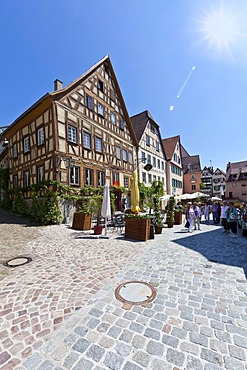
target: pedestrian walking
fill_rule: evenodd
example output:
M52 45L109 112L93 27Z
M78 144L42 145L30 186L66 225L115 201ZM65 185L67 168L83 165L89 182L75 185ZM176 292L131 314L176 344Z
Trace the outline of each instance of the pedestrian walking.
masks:
M227 227L229 232L230 230L232 234L230 235L233 237L237 237L237 228L238 216L238 212L236 208L235 207L233 202L229 202L229 208L227 214Z
M229 207L228 203L225 199L223 202L223 205L221 209L221 225L223 226L224 230L223 232L226 233L230 232L228 230L227 219L227 215Z
M194 223L194 230L196 230L198 228L199 231L200 229L200 209L195 201L193 204L194 214L195 212ZM196 227L197 225L197 228Z
M215 200L215 202L213 202L212 208L213 220L214 224L218 224L219 220L218 222L218 204Z
M205 201L204 206L204 215L206 223L209 224L210 212L210 207L207 201L206 203Z
M189 223L189 225L188 232L192 232L192 229L194 224L195 216L195 212L191 202L188 202L186 209L186 214L185 212L186 219Z

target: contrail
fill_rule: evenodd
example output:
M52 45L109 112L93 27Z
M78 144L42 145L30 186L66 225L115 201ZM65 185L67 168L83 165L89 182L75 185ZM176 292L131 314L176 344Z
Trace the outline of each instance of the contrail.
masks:
M180 98L181 95L189 80L192 74L196 67L194 66L193 66L189 74L183 84L179 90L177 94L177 98Z

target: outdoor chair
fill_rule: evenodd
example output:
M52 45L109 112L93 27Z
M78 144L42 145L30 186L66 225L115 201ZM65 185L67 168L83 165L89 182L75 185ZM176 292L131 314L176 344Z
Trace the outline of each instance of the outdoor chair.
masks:
M114 215L112 218L112 223L113 233L116 229L119 233L123 233L122 232L125 226L125 216L123 215Z

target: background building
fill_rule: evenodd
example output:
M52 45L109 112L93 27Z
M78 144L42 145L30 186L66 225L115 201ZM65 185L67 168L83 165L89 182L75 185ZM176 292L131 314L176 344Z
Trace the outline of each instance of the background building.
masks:
M182 157L183 171L183 192L185 193L189 193L200 192L201 190L200 186L201 182L201 170L200 159L199 155L192 155L194 156L190 156Z
M146 110L147 111L142 112L131 117L131 121L138 141L139 146L138 151L138 160L137 164L138 166L139 180L145 184L145 185L150 186L153 181L161 181L163 184L165 192L166 190L166 159L159 128L159 125L155 122L150 113ZM152 165L152 169L146 172L145 168L146 163Z
M225 194L226 198L234 199L238 199L241 201L247 202L247 161L240 161L242 162L237 162L233 163L229 162L227 165L226 172L226 192Z
M162 141L163 146L166 158L166 166L167 190L167 194L174 195L181 195L183 191L183 181L182 158L181 151L180 136L178 135L176 136L164 139Z

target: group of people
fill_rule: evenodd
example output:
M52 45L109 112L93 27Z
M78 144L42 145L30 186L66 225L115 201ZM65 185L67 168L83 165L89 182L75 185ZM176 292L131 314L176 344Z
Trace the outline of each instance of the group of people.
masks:
M192 229L196 230L196 229L200 230L201 219L203 214L207 224L209 224L210 219L210 215L212 212L213 221L217 226L220 222L224 229L223 233L230 233L231 231L231 236L236 237L237 235L237 226L238 222L239 214L233 202L228 202L224 199L222 207L219 202L214 202L211 206L207 201L203 204L194 202L195 203L188 202L185 212L186 223L188 228L188 232L192 232Z

